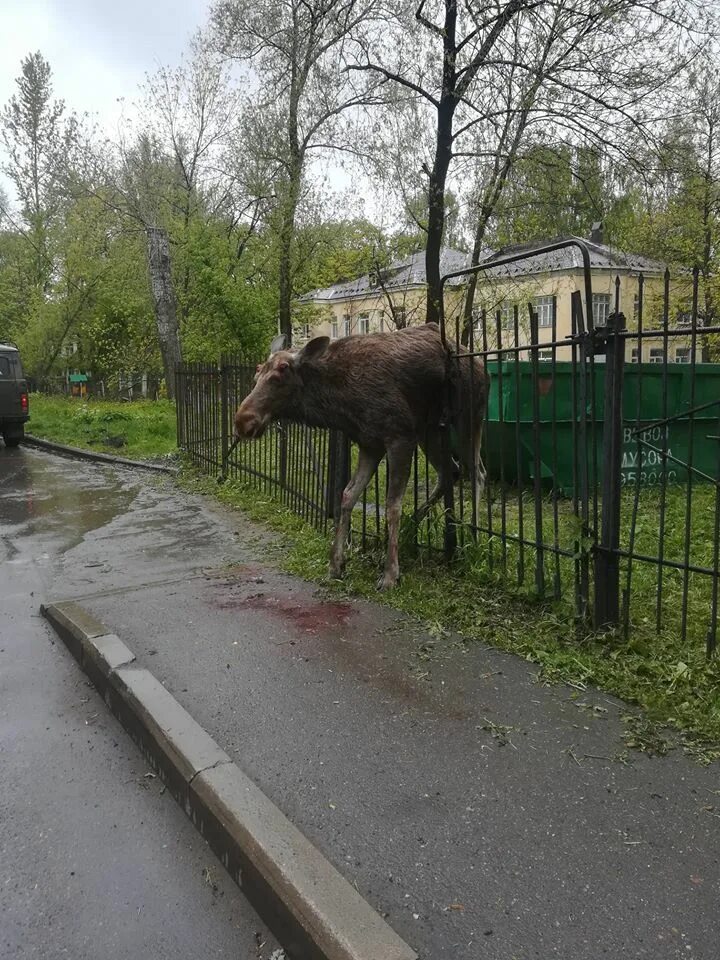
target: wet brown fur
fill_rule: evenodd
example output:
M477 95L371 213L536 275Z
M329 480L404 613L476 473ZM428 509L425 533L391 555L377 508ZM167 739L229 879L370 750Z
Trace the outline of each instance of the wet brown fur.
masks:
M458 465L466 476L476 475L481 486L485 478L479 451L488 393L488 377L479 358L449 361L436 324L427 324L393 333L361 335L331 341L326 337L315 338L296 354L283 350L272 355L256 374L256 385L236 413L236 436L259 437L271 421L284 419L320 427L336 428L346 433L360 447L360 463L343 496L343 510L331 558L331 575L341 575L351 510L383 457L387 453L389 485L386 511L389 531L388 561L381 587L393 586L398 577L397 540L401 503L408 480L414 447L419 443L441 477L442 471L439 424L445 405L445 378L451 377L451 418L459 442ZM440 498L440 483L431 495L428 505ZM469 382L472 368L474 383Z

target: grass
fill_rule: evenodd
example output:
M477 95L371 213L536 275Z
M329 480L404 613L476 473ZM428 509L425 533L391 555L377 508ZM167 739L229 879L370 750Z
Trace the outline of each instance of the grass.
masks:
M28 433L41 438L72 446L139 459L155 458L165 456L176 451L176 425L174 404L168 400L150 401L116 402L92 399L84 400L72 398L33 394L30 399L30 420L26 428Z
M466 643L482 641L538 664L538 682L567 682L576 689L578 698L587 685L593 685L642 708L641 736L636 718L626 724L625 741L629 747L663 754L675 742L662 731L666 726L681 732L680 740L686 751L704 763L720 758L720 657L708 662L703 645L694 640L680 641L675 617L669 615L661 632L656 634L653 603L657 590L655 570L638 565L633 578L634 607L648 615L636 617L629 642L613 631L600 635L576 628L571 604L566 600L539 600L529 588L524 595L504 577L500 565L489 566L487 544L467 544L459 560L451 567L421 551L409 562L406 548L401 585L393 592L378 595L375 588L382 552L351 550L345 582L326 582L328 540L274 499L234 480L221 484L188 471L185 482L244 512L283 534L273 557L285 570L312 581L324 582L333 594L363 596L419 618L436 638L455 633ZM691 621L708 615L700 595L689 604ZM665 604L670 615L676 613L677 600L666 579ZM682 541L677 525L668 537ZM404 521L406 538L408 533L409 518Z

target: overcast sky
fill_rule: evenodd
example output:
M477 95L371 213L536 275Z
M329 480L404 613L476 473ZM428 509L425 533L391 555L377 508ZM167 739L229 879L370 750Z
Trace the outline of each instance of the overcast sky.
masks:
M206 23L212 0L0 0L0 109L16 93L21 59L39 49L52 68L55 98L65 100L67 112L90 113L108 134L114 135L122 108L118 100L134 101L146 73L152 73L161 65L173 66L178 64L193 34ZM332 165L329 171L331 188L339 192L353 185L365 195L366 214L379 221L383 219L383 203L364 179ZM0 170L0 185L12 199L15 191L6 176ZM5 156L0 145L0 166Z
M20 73L20 62L28 54L39 49L53 70L55 96L65 100L68 111L95 113L100 125L112 132L119 113L118 98L133 99L146 72L153 72L160 64L177 65L191 35L205 22L210 0L0 0L0 106L4 106L16 90L15 79Z

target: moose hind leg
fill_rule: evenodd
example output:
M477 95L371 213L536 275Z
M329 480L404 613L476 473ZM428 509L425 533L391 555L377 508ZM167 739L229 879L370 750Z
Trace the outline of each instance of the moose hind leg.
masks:
M437 480L429 494L425 503L418 508L415 515L415 522L419 525L429 514L433 506L441 500L444 492L444 466L439 435L429 436L421 444L427 459L436 472ZM453 460L453 473L452 482L454 486L459 479L460 471Z
M475 503L476 517L480 517L481 502L486 488L487 472L481 456L481 446L483 429L482 426L478 430L474 445L475 481Z
M331 551L329 571L330 578L340 579L344 571L346 545L349 535L352 512L356 504L375 472L383 453L372 452L360 447L358 465L343 493L341 503L341 513Z
M378 584L380 590L392 589L397 584L399 577L398 541L403 499L410 475L414 445L403 443L393 445L388 451L388 485L386 503L386 515L388 531L388 541L385 570Z

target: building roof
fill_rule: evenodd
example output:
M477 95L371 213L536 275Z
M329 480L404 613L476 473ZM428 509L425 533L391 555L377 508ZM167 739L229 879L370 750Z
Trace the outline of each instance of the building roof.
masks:
M0 350L13 351L18 352L18 348L15 344L5 343L0 342Z
M411 287L420 287L426 284L425 255L424 250L393 262L382 271L383 285L387 291L405 290ZM375 276L366 274L357 279L333 285L327 288L310 291L299 298L300 303L340 301L378 294L383 289ZM441 275L458 270L469 265L470 255L450 248L442 248L440 262Z
M534 276L555 272L582 270L582 256L577 246L568 246L552 252L532 256L533 250L555 243L579 238L567 236L561 236L548 240L542 240L506 246L493 252L487 251L481 258L482 263L491 263L504 257L525 254L525 258L510 264L490 268L480 273L480 278L503 279ZM618 271L661 275L665 270L665 264L641 255L626 253L596 240L586 240L592 270ZM377 278L370 273L359 278L308 292L297 299L301 303L320 302L325 303L355 299L379 294L383 290ZM389 291L420 287L426 285L425 254L424 250L392 263L382 271L384 288ZM450 248L441 248L440 276L468 267L470 263L470 255ZM465 277L458 277L449 285L463 285Z
M561 236L551 239L507 246L496 251L483 262L491 262L505 257L526 253L526 258L503 266L486 270L480 275L496 279L535 275L568 270L581 270L583 265L580 250L575 246L570 246L548 253L531 256L533 250L553 243L581 238ZM591 270L625 271L652 274L662 274L665 270L665 264L641 255L626 253L605 244L590 240L583 240L589 250Z

